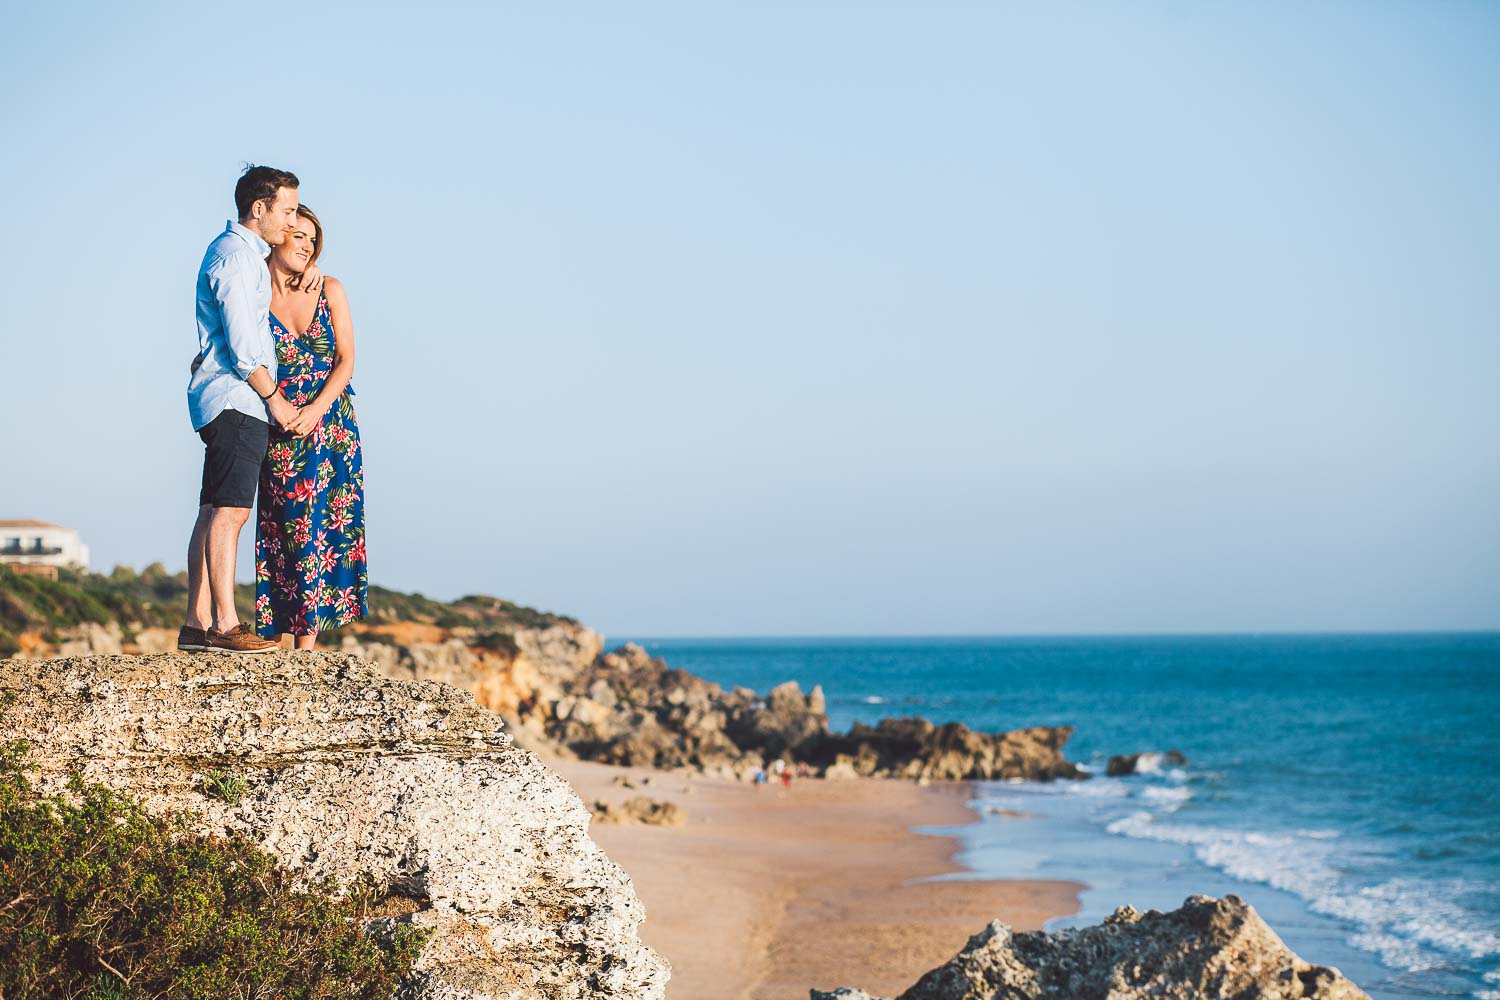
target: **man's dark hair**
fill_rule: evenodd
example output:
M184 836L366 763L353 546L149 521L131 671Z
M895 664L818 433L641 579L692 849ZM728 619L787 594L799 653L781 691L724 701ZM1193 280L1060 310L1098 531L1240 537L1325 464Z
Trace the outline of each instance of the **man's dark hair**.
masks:
M299 188L299 181L294 173L265 166L248 165L240 177L235 188L235 200L239 218L243 219L250 215L252 205L257 201L264 200L268 202L273 200L280 187Z

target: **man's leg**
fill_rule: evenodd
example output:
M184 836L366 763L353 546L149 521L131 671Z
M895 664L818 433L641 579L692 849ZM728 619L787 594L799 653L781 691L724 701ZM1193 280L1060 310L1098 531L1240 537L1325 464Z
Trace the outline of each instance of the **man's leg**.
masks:
M192 531L188 552L188 605L185 624L189 628L206 631L213 621L211 596L206 557L208 532L213 508L208 505L201 505Z
M235 567L240 532L250 516L268 438L267 423L233 410L225 410L199 432L206 445L200 518L204 519L202 567L210 596L212 624L203 637L201 649L239 653L257 653L275 650L277 643L261 639L239 621L235 607L234 589ZM180 642L178 648L193 648Z
M213 609L213 626L217 631L227 633L236 628L239 624L234 601L234 576L240 532L250 516L250 508L234 507L213 507L207 533L207 566Z

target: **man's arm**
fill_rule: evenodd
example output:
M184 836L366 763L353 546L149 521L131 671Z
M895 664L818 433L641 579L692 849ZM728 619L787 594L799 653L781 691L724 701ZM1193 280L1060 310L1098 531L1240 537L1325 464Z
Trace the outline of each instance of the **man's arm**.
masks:
M270 416L282 427L296 416L297 410L278 390L269 370L275 363L274 344L267 328L259 321L251 299L251 289L259 277L256 269L265 267L264 262L242 253L227 257L208 273L209 283L223 318L228 349L236 371L266 403Z
M298 407L292 405L280 391L265 366L258 366L246 380L257 394L265 401L269 414L277 425L284 428L295 419L300 411Z

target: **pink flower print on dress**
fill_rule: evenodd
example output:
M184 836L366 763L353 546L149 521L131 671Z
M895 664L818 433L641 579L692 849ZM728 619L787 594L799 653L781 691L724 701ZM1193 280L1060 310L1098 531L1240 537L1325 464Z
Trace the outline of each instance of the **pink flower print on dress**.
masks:
M291 490L286 491L286 498L301 503L306 503L316 495L317 489L317 479L310 478L299 480Z

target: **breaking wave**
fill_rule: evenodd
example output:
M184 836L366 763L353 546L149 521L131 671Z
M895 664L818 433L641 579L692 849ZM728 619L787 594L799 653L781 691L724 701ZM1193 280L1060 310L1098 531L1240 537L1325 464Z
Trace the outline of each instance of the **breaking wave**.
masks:
M1166 823L1150 812L1136 812L1110 822L1105 829L1114 834L1188 846L1199 861L1243 881L1264 884L1300 896L1312 911L1345 920L1356 928L1351 944L1375 954L1387 966L1414 972L1443 967L1443 953L1460 954L1476 959L1500 955L1500 935L1483 923L1480 917L1454 900L1479 887L1460 879L1430 881L1400 878L1362 887L1351 887L1335 861L1337 831L1317 830L1280 834Z

